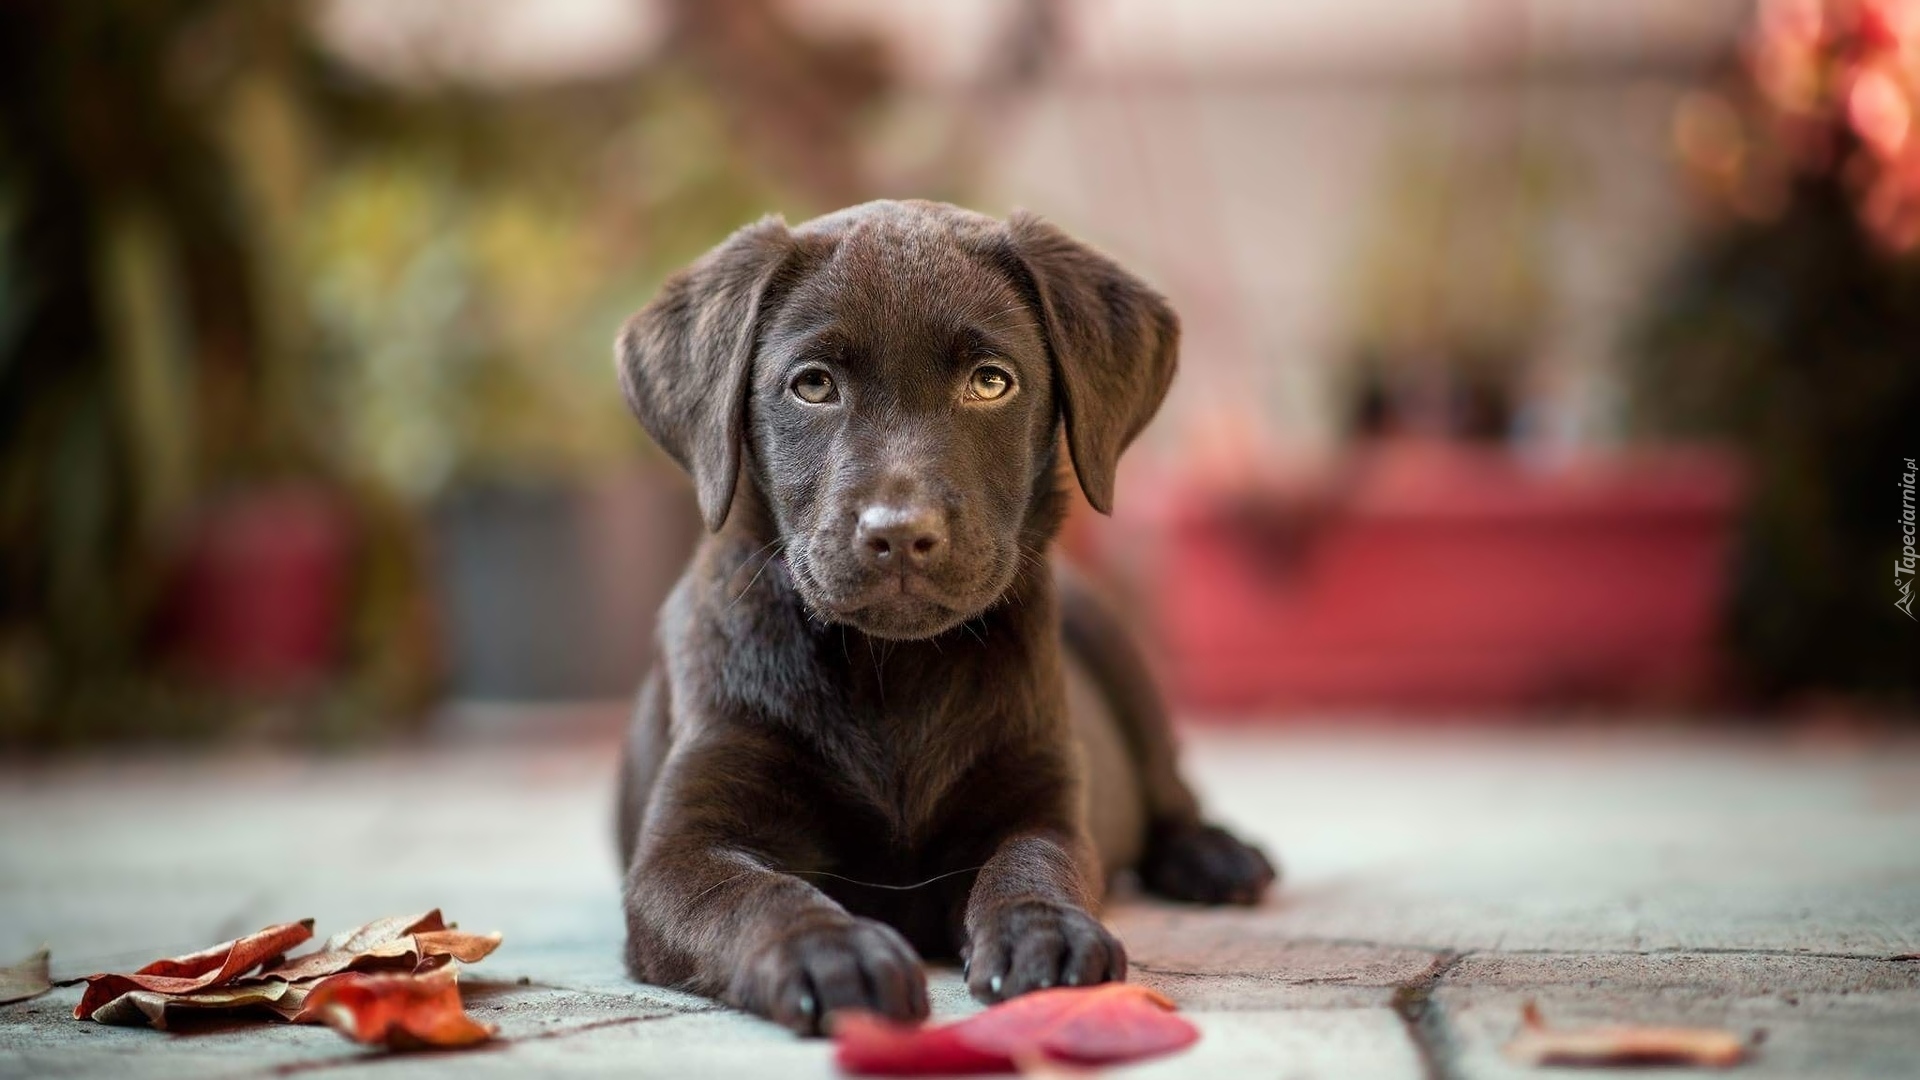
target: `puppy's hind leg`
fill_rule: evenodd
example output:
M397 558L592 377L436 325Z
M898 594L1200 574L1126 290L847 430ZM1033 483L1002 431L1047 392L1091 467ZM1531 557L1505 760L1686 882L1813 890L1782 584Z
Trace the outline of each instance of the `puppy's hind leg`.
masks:
M1092 677L1106 699L1127 748L1145 805L1147 833L1137 871L1146 890L1170 899L1209 904L1255 904L1276 877L1276 870L1262 850L1203 820L1197 800L1178 772L1177 750L1166 706L1133 640L1119 620L1082 579L1056 562L1065 647Z

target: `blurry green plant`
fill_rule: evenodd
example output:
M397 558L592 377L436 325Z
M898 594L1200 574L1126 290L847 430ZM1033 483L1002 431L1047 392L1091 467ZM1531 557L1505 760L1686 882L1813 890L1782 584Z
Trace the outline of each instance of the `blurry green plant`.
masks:
M1920 701L1920 631L1894 605L1893 563L1899 553L1900 475L1904 459L1920 452L1920 264L1891 258L1862 229L1837 181L1809 180L1796 185L1789 208L1772 223L1739 222L1704 238L1650 294L1629 373L1634 423L1644 435L1727 439L1742 448L1750 473L1726 626L1743 685L1767 704L1822 694L1855 694L1909 708Z
M306 5L234 0L131 0L123 4L0 4L0 644L0 741L79 741L109 735L173 736L224 729L238 708L281 708L204 696L169 679L155 641L172 549L202 507L253 488L288 483L324 490L351 515L358 543L339 685L305 707L309 733L349 733L418 706L433 677L418 534L422 501L461 483L508 479L564 484L645 444L618 395L609 352L617 325L662 279L733 228L772 209L800 216L866 195L861 124L892 86L882 53L871 40L814 41L763 0L671 3L668 55L613 77L513 89L381 85L345 67L316 44Z
M1676 142L1713 222L1649 295L1629 373L1633 423L1646 435L1729 440L1741 448L1751 474L1726 625L1744 686L1764 703L1842 695L1911 708L1920 703L1920 629L1894 606L1903 460L1920 452L1920 136L1903 124L1892 139L1883 122L1891 91L1920 107L1920 69L1887 64L1920 48L1920 21L1894 19L1891 4L1801 1L1764 4L1743 56L1716 88L1688 97L1675 117Z
M634 119L610 133L603 166L627 177L584 193L503 169L463 182L451 162L402 148L364 153L323 180L300 230L301 277L323 354L346 460L411 498L429 498L456 484L493 481L554 482L627 460L645 443L611 380L611 344L621 321L664 277L739 223L783 201L729 155L719 119L695 96L657 87Z
M242 170L230 167L222 140L230 114L206 100L207 86L181 78L178 50L222 10L259 37L265 66L286 62L283 15L270 7L150 0L128 5L17 4L0 7L0 182L11 218L0 247L0 312L0 535L5 574L0 610L0 739L85 736L96 731L170 730L173 710L142 689L150 626L171 534L197 495L240 481L302 469L301 425L287 412L266 334L246 225L251 213Z

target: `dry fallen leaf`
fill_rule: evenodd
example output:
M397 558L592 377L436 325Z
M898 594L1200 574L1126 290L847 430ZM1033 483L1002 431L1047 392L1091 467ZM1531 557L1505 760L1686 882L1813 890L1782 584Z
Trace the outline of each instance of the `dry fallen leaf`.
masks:
M458 1048L473 1045L491 1038L496 1028L476 1022L463 1010L457 983L457 965L449 964L423 974L368 974L349 972L331 976L319 982L308 996L305 1010L295 1019L304 1022L323 1022L355 1041L396 1050Z
M109 1024L167 1028L171 1018L180 1013L253 1013L291 1020L321 1022L318 1016L302 1016L314 991L342 973L375 970L401 972L410 977L486 957L501 943L500 934L470 934L447 926L438 909L422 914L381 919L330 938L315 951L289 959L286 952L311 938L312 920L281 925L187 956L157 961L130 975L106 974L92 976L74 1017Z
M1687 1065L1729 1067L1745 1059L1746 1047L1738 1034L1720 1029L1624 1025L1571 1029L1548 1028L1531 1000L1523 1006L1521 1029L1504 1049L1509 1058L1526 1065Z
M163 1031L168 1028L172 1014L180 1012L213 1012L232 1013L258 1009L273 1013L283 1020L291 1020L301 1011L312 985L251 979L238 983L175 994L143 990L129 991L100 1006L91 1017L99 1023L124 1026L150 1026Z
M155 961L131 974L101 973L86 978L87 987L73 1014L76 1019L93 1018L102 1008L123 995L138 991L170 995L181 995L225 985L311 938L313 919L281 924L192 954Z
M471 964L490 954L501 942L501 934L474 934L447 927L438 908L421 915L383 918L330 938L318 950L285 961L263 972L264 978L296 982L353 970L397 969L412 970L444 963L449 959Z
M838 1064L849 1072L877 1075L911 1075L1015 1071L1021 1063L1046 1061L1093 1065L1133 1061L1182 1049L1199 1038L1198 1029L1175 1013L1173 1002L1144 987L1118 983L1086 988L1062 988L1029 993L952 1024L933 1027L906 1027L863 1013L841 1014L834 1022Z
M8 1004L35 998L51 989L49 966L50 953L46 948L12 965L0 968L0 1004Z

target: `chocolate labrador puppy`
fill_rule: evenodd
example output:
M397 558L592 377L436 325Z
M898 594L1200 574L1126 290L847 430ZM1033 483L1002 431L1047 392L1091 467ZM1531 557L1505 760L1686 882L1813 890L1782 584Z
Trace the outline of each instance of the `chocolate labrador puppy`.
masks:
M1165 711L1123 629L1075 583L1056 575L1045 552L1068 507L1061 448L1090 504L1111 509L1118 457L1155 412L1175 371L1179 323L1163 298L1104 256L1028 214L1000 221L940 203L871 202L791 228L774 217L744 228L669 282L621 331L616 360L628 401L652 437L691 474L710 533L660 614L658 659L640 694L625 754L620 805L629 967L636 978L709 995L812 1035L836 1008L861 1008L906 1021L929 1009L920 955L961 958L973 996L991 1002L1039 988L1123 979L1126 953L1093 914L1108 874L1131 868L1157 894L1206 903L1254 903L1275 874L1260 852L1205 821L1179 775Z

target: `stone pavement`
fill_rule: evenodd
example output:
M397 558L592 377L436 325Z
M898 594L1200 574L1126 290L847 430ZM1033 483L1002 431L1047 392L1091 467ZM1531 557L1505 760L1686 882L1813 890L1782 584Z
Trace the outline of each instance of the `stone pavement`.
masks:
M1108 912L1133 954L1135 977L1176 998L1205 1032L1191 1052L1112 1073L1129 1077L1505 1077L1527 1073L1499 1055L1525 1000L1537 1001L1550 1021L1721 1024L1760 1039L1745 1076L1920 1076L1920 744L1819 745L1745 736L1632 732L1243 733L1214 730L1189 735L1190 766L1216 814L1268 843L1287 867L1283 889L1258 911L1205 911L1128 900ZM503 1029L495 1048L462 1054L392 1057L361 1051L325 1028L229 1024L175 1035L71 1021L75 987L0 1010L0 1076L509 1075L568 1072L667 1077L833 1075L829 1049L699 1000L624 979L608 799L614 760L604 742L561 741L544 747L498 742L319 760L262 755L0 766L0 963L50 944L57 978L130 967L286 919L315 916L322 934L381 915L441 906L467 929L503 930L507 944L463 978L473 1012ZM953 970L933 975L938 1016L972 1009Z

